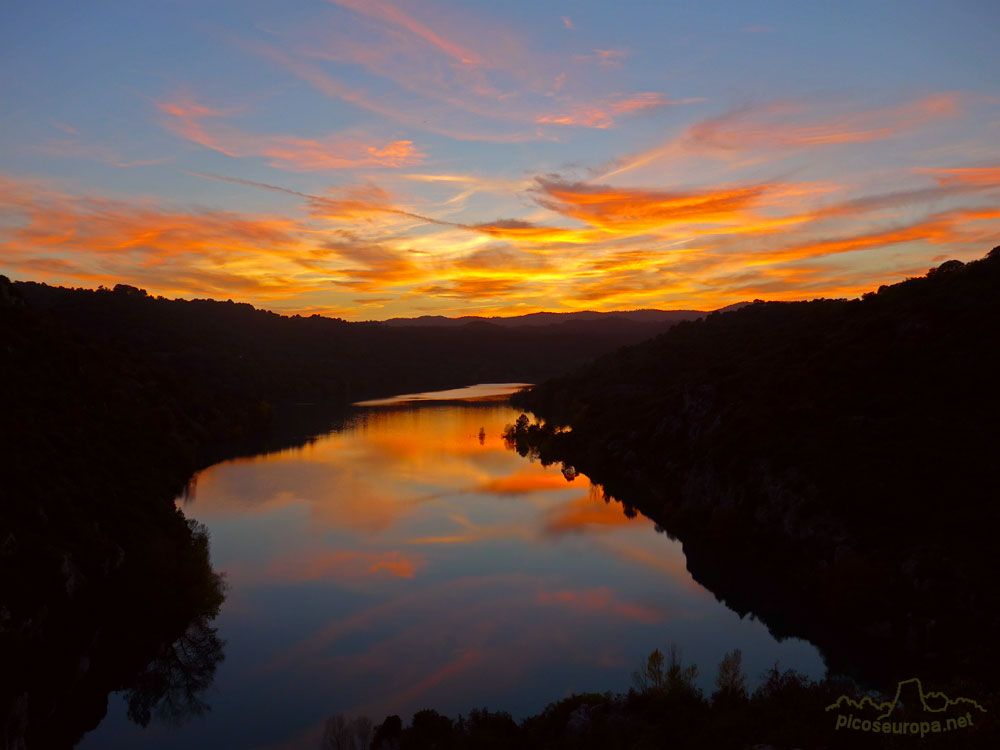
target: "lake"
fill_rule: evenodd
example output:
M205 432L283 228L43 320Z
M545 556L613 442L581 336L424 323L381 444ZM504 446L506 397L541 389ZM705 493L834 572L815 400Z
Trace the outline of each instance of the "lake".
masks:
M775 662L818 679L825 669L815 647L794 639L778 643L758 621L739 618L689 576L682 547L643 516L629 518L582 474L568 481L558 466L542 467L507 448L500 434L520 414L503 399L520 384L493 384L430 394L415 394L359 404L342 426L302 447L220 463L200 472L182 509L210 529L213 567L225 573L229 591L216 625L225 643L225 658L206 697L212 711L174 727L155 722L144 730L127 721L123 700L112 695L107 719L78 746L84 748L318 747L325 718L336 713L369 715L377 725L387 714L399 714L406 723L415 711L430 707L453 717L478 707L509 711L519 719L575 692L627 691L633 671L651 650L677 643L686 662L699 665L699 686L710 695L718 662L729 649L740 648L751 685Z

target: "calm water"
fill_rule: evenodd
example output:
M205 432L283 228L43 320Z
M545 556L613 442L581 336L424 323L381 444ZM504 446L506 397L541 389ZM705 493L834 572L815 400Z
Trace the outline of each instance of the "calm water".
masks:
M213 565L226 574L230 590L217 623L227 655L207 696L213 710L176 728L155 724L143 730L127 722L123 702L113 695L107 719L79 745L83 748L128 747L317 747L325 718L334 713L367 714L377 723L393 712L408 720L414 711L430 707L452 716L483 705L522 717L576 691L625 691L642 656L673 641L700 667L700 686L710 694L717 663L728 649L741 648L751 681L776 661L817 678L824 672L817 650L802 641L776 642L758 622L740 619L688 576L682 549L641 516L629 520L581 475L568 482L557 467L544 468L506 449L500 433L519 413L498 399L458 400L510 392L510 386L479 386L471 389L368 402L347 426L304 447L216 465L202 472L184 511L211 529Z

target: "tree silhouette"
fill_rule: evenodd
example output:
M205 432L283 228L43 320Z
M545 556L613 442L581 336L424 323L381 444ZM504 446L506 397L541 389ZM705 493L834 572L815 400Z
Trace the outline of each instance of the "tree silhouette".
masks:
M657 648L652 652L638 671L633 673L633 682L642 693L662 693L674 696L685 696L700 697L700 690L695 684L698 672L697 665L693 664L685 667L682 663L680 650L675 643L671 643L666 656Z
M401 718L397 715L388 715L380 725L375 728L374 736L371 743L372 750L399 750L400 746L403 727Z
M639 670L633 673L633 681L637 689L643 692L662 689L666 682L666 676L664 670L664 656L659 649L654 649Z
M327 718L324 728L321 744L322 750L353 750L354 743L352 734L348 727L348 719L342 714L336 714Z
M717 689L712 696L713 703L740 701L744 701L748 698L747 687L747 677L742 671L742 655L740 649L735 649L725 654L719 665L715 683Z
M219 639L216 628L210 627L208 618L202 617L190 624L182 637L172 644L165 644L160 653L134 680L125 693L129 718L141 726L147 726L154 714L167 724L178 725L189 717L203 714L210 708L201 696L211 686L217 666L224 660L223 642Z
M355 718L349 725L352 730L358 750L368 750L371 742L372 734L372 722L370 718L362 715Z

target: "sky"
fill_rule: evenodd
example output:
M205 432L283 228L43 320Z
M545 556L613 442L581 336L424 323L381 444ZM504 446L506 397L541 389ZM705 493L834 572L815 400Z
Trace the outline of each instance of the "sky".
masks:
M87 288L127 283L166 297L230 299L289 314L325 314L357 321L426 315L515 315L544 310L713 309L740 301L848 297L913 276L945 260L979 258L1000 241L1000 6L995 0L781 1L705 0L698 2L359 0L170 0L66 2L39 0L0 7L0 272L16 279Z

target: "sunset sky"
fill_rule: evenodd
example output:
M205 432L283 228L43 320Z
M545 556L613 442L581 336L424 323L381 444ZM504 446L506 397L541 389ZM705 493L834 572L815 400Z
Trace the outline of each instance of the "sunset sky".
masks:
M39 2L5 3L0 13L0 270L11 278L85 287L130 283L162 296L229 298L286 313L319 313L359 320L430 314L519 314L541 310L712 309L740 300L848 297L919 273L947 258L973 259L1000 243L1000 4L994 0L773 1L705 0L700 2L407 0Z

